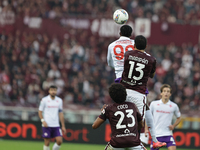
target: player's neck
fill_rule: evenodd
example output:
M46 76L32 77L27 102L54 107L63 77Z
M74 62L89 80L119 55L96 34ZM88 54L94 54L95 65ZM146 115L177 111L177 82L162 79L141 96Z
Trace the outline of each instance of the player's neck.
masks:
M137 48L133 49L144 53L146 51L144 50L138 50Z
M53 101L55 99L55 95L54 97L50 95L50 97Z
M165 104L170 100L168 99L162 99L162 102Z

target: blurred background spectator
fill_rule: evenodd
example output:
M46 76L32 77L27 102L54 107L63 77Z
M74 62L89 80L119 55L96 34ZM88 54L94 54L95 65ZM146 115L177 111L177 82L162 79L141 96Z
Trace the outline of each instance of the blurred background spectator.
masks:
M150 19L154 22L158 22L160 21L173 23L188 24L200 24L200 0L83 0L79 1L75 0L29 0L31 1L23 0L18 1L16 0L2 0L0 3L0 11L1 15L8 14L11 16L24 16L24 22L26 25L30 21L30 17L38 17L54 19L58 17L61 17L69 15L74 15L78 16L83 15L89 15L93 17L102 16L106 17L110 17L113 11L113 9L122 8L128 11L129 15L134 19L141 17Z

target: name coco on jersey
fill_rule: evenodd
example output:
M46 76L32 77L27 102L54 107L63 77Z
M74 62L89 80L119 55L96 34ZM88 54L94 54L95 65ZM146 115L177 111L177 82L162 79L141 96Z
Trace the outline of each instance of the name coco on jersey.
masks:
M148 60L147 60L144 58L142 58L134 56L129 55L129 58L127 59L136 61L146 64L148 64Z
M126 104L121 105L117 106L117 108L118 110L123 109L129 108L128 107L128 105Z

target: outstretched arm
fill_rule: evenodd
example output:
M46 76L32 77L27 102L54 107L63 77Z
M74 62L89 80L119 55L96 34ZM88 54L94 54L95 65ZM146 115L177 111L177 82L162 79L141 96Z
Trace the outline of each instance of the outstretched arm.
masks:
M99 126L105 122L104 120L98 117L94 122L92 126L93 129L97 129Z
M105 122L105 120L104 120L99 117L94 121L94 122L92 126L93 129L95 129L99 127L99 126ZM103 110L109 105L106 104L105 103L101 109L101 112L106 110Z

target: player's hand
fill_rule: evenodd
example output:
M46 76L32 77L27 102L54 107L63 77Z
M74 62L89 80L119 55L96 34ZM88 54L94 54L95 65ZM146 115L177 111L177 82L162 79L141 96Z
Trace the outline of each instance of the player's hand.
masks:
M172 129L176 128L172 125L170 125L169 128L170 130L174 130Z
M101 111L109 105L106 104L105 103L101 109Z
M66 134L66 128L64 127L62 127L62 130L63 134Z
M48 127L47 123L44 121L42 123L44 127Z

